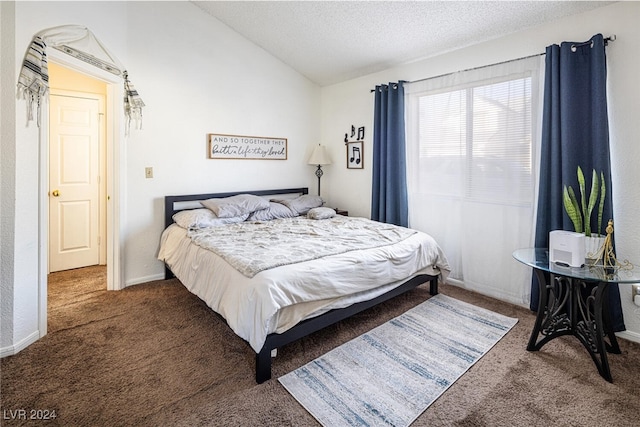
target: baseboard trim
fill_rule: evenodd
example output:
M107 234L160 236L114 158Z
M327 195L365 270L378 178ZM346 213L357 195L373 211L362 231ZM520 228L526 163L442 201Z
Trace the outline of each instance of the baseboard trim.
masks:
M141 284L153 281L162 280L164 280L165 276L164 277L164 271L163 273L142 277L126 281L125 283L125 287Z
M620 338L626 339L633 342L640 343L640 334L635 332L627 331L624 331L620 332L616 332L616 336Z
M26 337L16 344L6 347L0 348L0 359L5 357L14 355L18 353L30 345L37 341L40 337L39 331L35 331Z

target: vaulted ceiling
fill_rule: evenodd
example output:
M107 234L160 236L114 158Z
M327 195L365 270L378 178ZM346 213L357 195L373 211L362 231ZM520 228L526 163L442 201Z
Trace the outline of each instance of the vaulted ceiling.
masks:
M497 38L564 17L600 7L613 2L587 1L192 1L200 8L264 49L314 82L322 86L333 84L386 69L401 64L433 56L464 47Z

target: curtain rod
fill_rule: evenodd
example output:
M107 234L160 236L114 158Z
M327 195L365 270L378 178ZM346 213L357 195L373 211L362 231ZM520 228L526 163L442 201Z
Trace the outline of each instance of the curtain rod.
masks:
M462 72L474 71L480 69L493 66L506 64L512 62L518 61L535 57L540 56L546 55L546 51L541 53L531 55L509 60L504 61L492 64L484 65L467 69L456 71L435 76L416 80L412 81L404 81L407 83L415 83L432 79L439 78L451 75ZM607 46L608 42L612 42L616 40L616 34L608 37L604 38L604 45ZM586 42L575 44L571 47L577 47L585 45L591 43L591 41L586 41ZM377 90L374 88L369 92L374 92Z

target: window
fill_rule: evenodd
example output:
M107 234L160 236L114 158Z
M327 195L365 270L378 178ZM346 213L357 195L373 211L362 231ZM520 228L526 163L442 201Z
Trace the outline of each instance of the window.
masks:
M409 225L433 235L449 258L452 269L450 277L465 287L511 302L526 305L529 298L530 273L512 262L511 253L517 248L531 246L534 220L535 176L534 160L538 97L538 67L541 59L536 57L406 85L407 143L407 163L409 206Z

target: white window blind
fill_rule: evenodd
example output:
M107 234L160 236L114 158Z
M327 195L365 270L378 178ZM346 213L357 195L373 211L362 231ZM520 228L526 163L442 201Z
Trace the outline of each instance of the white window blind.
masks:
M535 154L538 129L541 57L534 57L405 85L407 125L407 175L409 202L409 225L433 235L447 255L452 268L450 278L464 287L511 302L526 305L529 299L530 272L512 261L511 253L517 248L531 246L533 235L535 190L536 179Z
M418 96L419 138L419 151L425 179L439 181L442 185L426 189L429 193L454 195L471 199L512 204L529 204L533 201L530 196L532 184L531 115L531 77L522 77L506 81L446 92Z

